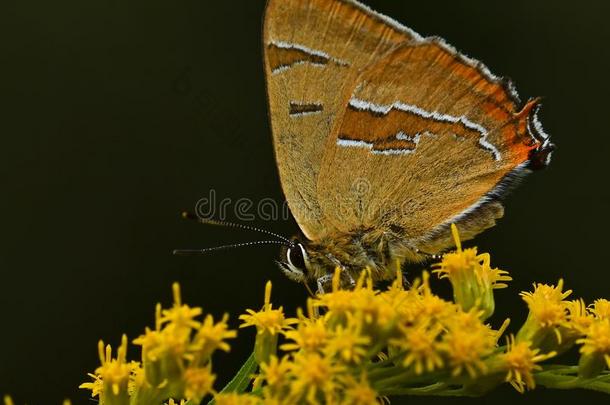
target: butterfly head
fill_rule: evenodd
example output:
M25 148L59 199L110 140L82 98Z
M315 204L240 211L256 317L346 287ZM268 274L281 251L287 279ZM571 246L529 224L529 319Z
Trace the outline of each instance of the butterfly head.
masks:
M295 239L289 246L282 250L282 260L278 262L280 268L286 275L289 279L299 282L303 282L307 277L309 265L309 257L303 244Z

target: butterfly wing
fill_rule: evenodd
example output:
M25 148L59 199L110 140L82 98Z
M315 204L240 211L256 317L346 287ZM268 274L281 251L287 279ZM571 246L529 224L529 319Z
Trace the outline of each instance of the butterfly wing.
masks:
M270 114L276 158L284 193L292 213L305 235L311 239L316 239L332 226L325 218L318 203L317 192L317 182L325 146L337 118L345 108L344 95L363 68L386 54L398 44L420 38L417 34L379 14L373 12L355 1L340 0L268 0L264 23L264 56Z
M353 88L347 91L347 102L327 142L318 180L318 199L324 218L340 232L352 232L358 229L382 228L397 230L420 245L438 250L450 242L446 231L451 221L466 224L465 238L469 237L494 224L494 219L502 215L502 208L496 197L515 179L532 167L544 165L548 159L552 146L537 120L538 101L532 99L520 109L518 97L510 84L494 76L481 64L463 56L439 39L429 39L415 43L401 45L370 65L353 83Z

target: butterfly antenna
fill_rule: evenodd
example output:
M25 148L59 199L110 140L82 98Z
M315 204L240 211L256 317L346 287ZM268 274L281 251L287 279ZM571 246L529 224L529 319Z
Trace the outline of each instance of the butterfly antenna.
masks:
M286 242L275 240L264 240L262 241L256 241L241 243L225 245L207 248L199 249L177 249L173 251L173 255L199 255L214 251L243 247L258 245L263 245L278 244L288 246L292 246Z
M215 220L206 218L202 218L197 215L193 213L185 211L181 213L182 218L196 221L200 223L205 224L234 228L253 231L273 236L285 242L290 246L292 246L295 244L290 240L283 236L267 230L251 226L238 223L234 223L226 221Z

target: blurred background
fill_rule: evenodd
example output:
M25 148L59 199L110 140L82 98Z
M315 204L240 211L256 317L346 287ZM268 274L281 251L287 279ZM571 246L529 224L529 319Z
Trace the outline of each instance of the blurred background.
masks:
M247 308L260 308L266 279L274 282L273 301L291 310L304 303L305 289L287 280L273 263L278 253L274 246L220 252L201 257L173 257L173 248L205 247L258 239L259 235L199 225L178 218L214 189L218 198L283 201L272 149L261 56L261 22L264 0L200 1L4 0L0 5L0 133L3 141L0 150L0 314L0 393L12 393L19 404L58 404L66 396L78 404L89 403L88 392L76 388L97 365L96 345L99 338L116 345L124 332L132 339L153 323L154 304L171 302L171 281L181 281L185 301L217 316L229 311L235 327L237 315ZM492 264L510 271L515 279L509 289L498 292L497 327L506 313L517 327L527 312L517 292L529 289L532 281L553 282L565 276L567 286L590 302L594 297L610 297L610 264L604 261L608 243L610 196L607 183L610 142L608 127L610 1L588 1L432 2L366 0L367 4L426 35L440 35L464 52L485 62L495 73L512 77L523 97L545 96L541 119L558 147L549 170L532 174L507 200L506 216L498 226L475 239L481 250L492 252ZM540 389L522 396L507 386L481 399L442 399L438 402L476 404L548 401L602 403L609 397L585 391L561 392ZM218 355L215 364L222 385L248 355L253 332L244 329L229 355ZM289 236L298 232L292 219L271 222L257 219L250 222ZM410 398L392 403L425 403L431 399ZM129 355L135 359L140 352L132 347Z

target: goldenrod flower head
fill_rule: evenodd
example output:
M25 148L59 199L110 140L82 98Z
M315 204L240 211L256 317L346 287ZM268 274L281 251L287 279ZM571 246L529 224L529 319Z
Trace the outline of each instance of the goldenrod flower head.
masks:
M155 329L153 330L147 327L145 329L145 333L134 340L133 343L142 347L142 362L153 362L158 361L166 349L163 344L163 337L161 333L161 329L162 325L161 321L162 315L162 308L159 302L155 307Z
M308 404L317 404L323 402L331 402L337 387L336 377L343 371L344 367L334 363L328 358L315 353L310 353L300 352L295 355L294 360L291 364L291 374L296 377L291 381L290 388L290 393L293 403L298 403L300 399L304 399Z
M228 314L224 314L222 319L215 324L212 315L207 315L197 332L195 336L192 349L196 350L200 359L207 360L214 351L219 350L227 352L230 350L230 345L224 340L234 338L237 336L237 332L233 330L228 330Z
M147 327L146 326L144 334L133 340L134 344L142 346L142 361L157 361L162 353L165 351L165 347L163 347L163 337L160 332L156 330L152 330Z
M284 386L288 381L288 374L291 368L291 365L287 356L285 356L279 359L275 356L271 356L269 362L260 364L261 377L266 381L267 385L273 389L278 389Z
M112 349L110 345L105 346L101 339L98 344L98 352L101 365L95 370L95 374L89 374L95 381L81 384L79 388L92 390L92 396L104 394L107 392L115 396L123 395L127 396L131 387L130 383L132 379L133 371L139 367L138 363L130 362L128 363L126 359L127 345L127 338L124 334L117 352L117 358L112 358Z
M193 367L185 370L184 375L185 388L184 395L187 399L192 399L198 402L209 393L213 393L213 386L216 376L211 371L210 367L205 367L199 368Z
M369 336L362 334L362 320L349 315L346 325L337 325L331 334L326 345L324 352L328 357L338 357L343 363L359 363L367 352L366 346L370 344L371 340Z
M391 339L389 343L397 348L399 352L404 352L404 359L402 363L405 368L413 367L416 374L421 374L425 371L430 372L443 367L444 363L440 352L438 337L443 331L443 327L438 323L425 321L415 326L400 326L401 334L399 338Z
M336 268L333 278L332 286L332 291L317 297L313 304L316 307L324 307L328 310L326 316L328 322L332 324L346 322L348 314L358 314L367 323L377 322L378 305L380 303L375 299L377 292L373 290L370 275L367 271L363 271L356 284L353 289L343 291L340 287L340 278L341 270Z
M256 311L249 309L245 311L249 314L243 314L238 318L244 321L240 326L240 328L251 326L255 326L258 333L268 333L275 335L281 331L289 327L290 325L299 322L293 318L285 318L283 307L280 306L278 309L274 309L270 300L271 296L272 283L269 280L266 285L265 292L264 305L262 310Z
M610 367L610 319L598 319L592 323L586 332L586 336L584 338L577 340L577 343L582 344L580 352L587 355L598 355L604 357L607 362L608 367Z
M174 304L172 308L167 310L162 310L162 315L159 321L162 324L168 323L167 327L175 330L179 332L185 331L190 332L191 329L195 329L200 326L200 322L195 320L196 317L202 314L202 309L198 307L192 308L187 305L181 303L181 297L180 286L177 282L172 285L174 300Z
M88 376L93 379L93 381L80 384L79 387L81 389L86 389L91 391L91 397L101 396L104 386L104 382L100 376L92 373L87 373Z
M251 326L255 326L257 330L257 334L255 344L255 358L259 364L267 362L271 355L275 354L277 348L278 334L282 331L290 328L291 325L299 321L294 318L285 318L282 306L277 309L273 309L271 302L271 293L272 285L269 280L266 285L264 303L263 309L258 312L250 309L246 310L247 314L243 314L239 317L243 322L240 326L240 328Z
M441 320L454 315L459 308L453 303L447 301L432 293L429 283L429 273L424 270L422 277L421 285L418 286L419 281L416 281L413 287L417 292L418 296L414 301L416 313L416 317L422 319Z
M544 354L539 354L540 349L532 349L530 342L521 341L517 342L512 334L507 340L507 350L502 359L508 372L505 380L511 384L518 392L523 393L526 388L531 389L535 388L535 381L532 373L543 368L536 363L544 361L556 355L555 352Z
M129 385L129 379L131 375L132 367L126 360L127 342L127 337L123 334L121 344L117 350L117 355L116 359L112 359L112 350L110 345L105 346L105 353L103 356L103 348L104 346L102 341L99 342L98 349L100 357L101 366L96 369L96 374L98 374L104 382L106 387L111 387L112 392L115 396L119 394L122 389L127 390Z
M597 319L610 319L610 301L606 299L598 299L594 301L594 302L590 310L594 315Z
M396 316L406 319L405 317L412 318L413 302L418 299L419 294L416 289L405 290L403 284L403 277L402 273L399 269L396 273L396 277L388 289L379 293L378 294L379 299L385 303L390 307L394 309Z
M512 280L506 271L491 268L489 254L477 254L476 247L462 250L459 234L456 226L452 223L451 228L457 249L455 252L444 254L441 263L436 265L437 269L433 271L441 278L448 278L452 285L455 302L461 306L466 312L477 306L482 310L481 315L483 319L487 319L493 314L495 307L493 289L508 287L504 282Z
M560 279L556 286L539 283L534 283L534 292L521 292L520 294L528 306L529 312L526 321L519 331L516 337L517 341L530 341L534 347L539 348L544 352L558 351L562 352L573 343L574 331L568 321L569 310L578 311L580 310L571 303L564 300L571 294L571 290L563 291L563 280Z
M112 357L111 348L100 342L99 351L101 366L96 369L95 374L89 374L93 381L81 385L81 388L91 389L93 396L99 396L101 402L109 405L127 403L130 399L137 398L138 403L147 403L169 397L184 397L197 399L214 392L212 387L215 377L210 368L210 358L214 350L228 351L229 347L225 340L234 337L237 333L228 329L226 314L220 321L215 323L211 315L206 316L203 323L196 319L202 313L201 308L191 308L181 302L180 292L178 284L173 284L174 302L171 310L163 311L160 305L155 306L155 330L146 328L144 334L134 340L135 344L142 346L142 367L137 362L126 362L127 339L124 335L115 360Z
M381 402L378 398L377 392L370 386L365 373L362 373L359 380L356 380L352 377L347 378L346 386L344 389L344 395L341 404L350 405L368 405L377 404Z
M567 318L568 322L567 327L573 330L576 335L584 335L594 320L594 318L589 312L583 299L574 300L565 302L567 311Z
M288 351L301 349L305 351L318 351L323 349L329 334L325 323L324 318L319 318L311 319L305 318L300 321L296 330L289 330L284 333L286 338L293 341L292 343L286 343L280 346L282 349Z
M487 368L482 359L493 352L496 341L495 335L491 333L488 328L481 327L474 330L456 327L451 329L443 335L443 339L440 345L448 358L452 371L452 376L457 376L466 371L471 378L476 378L478 374L486 374Z
M564 301L572 292L571 290L563 291L563 280L560 279L557 286L538 283L534 283L534 292L521 292L520 294L529 307L530 313L537 321L541 326L546 327L558 325L562 323L566 320L566 304Z

